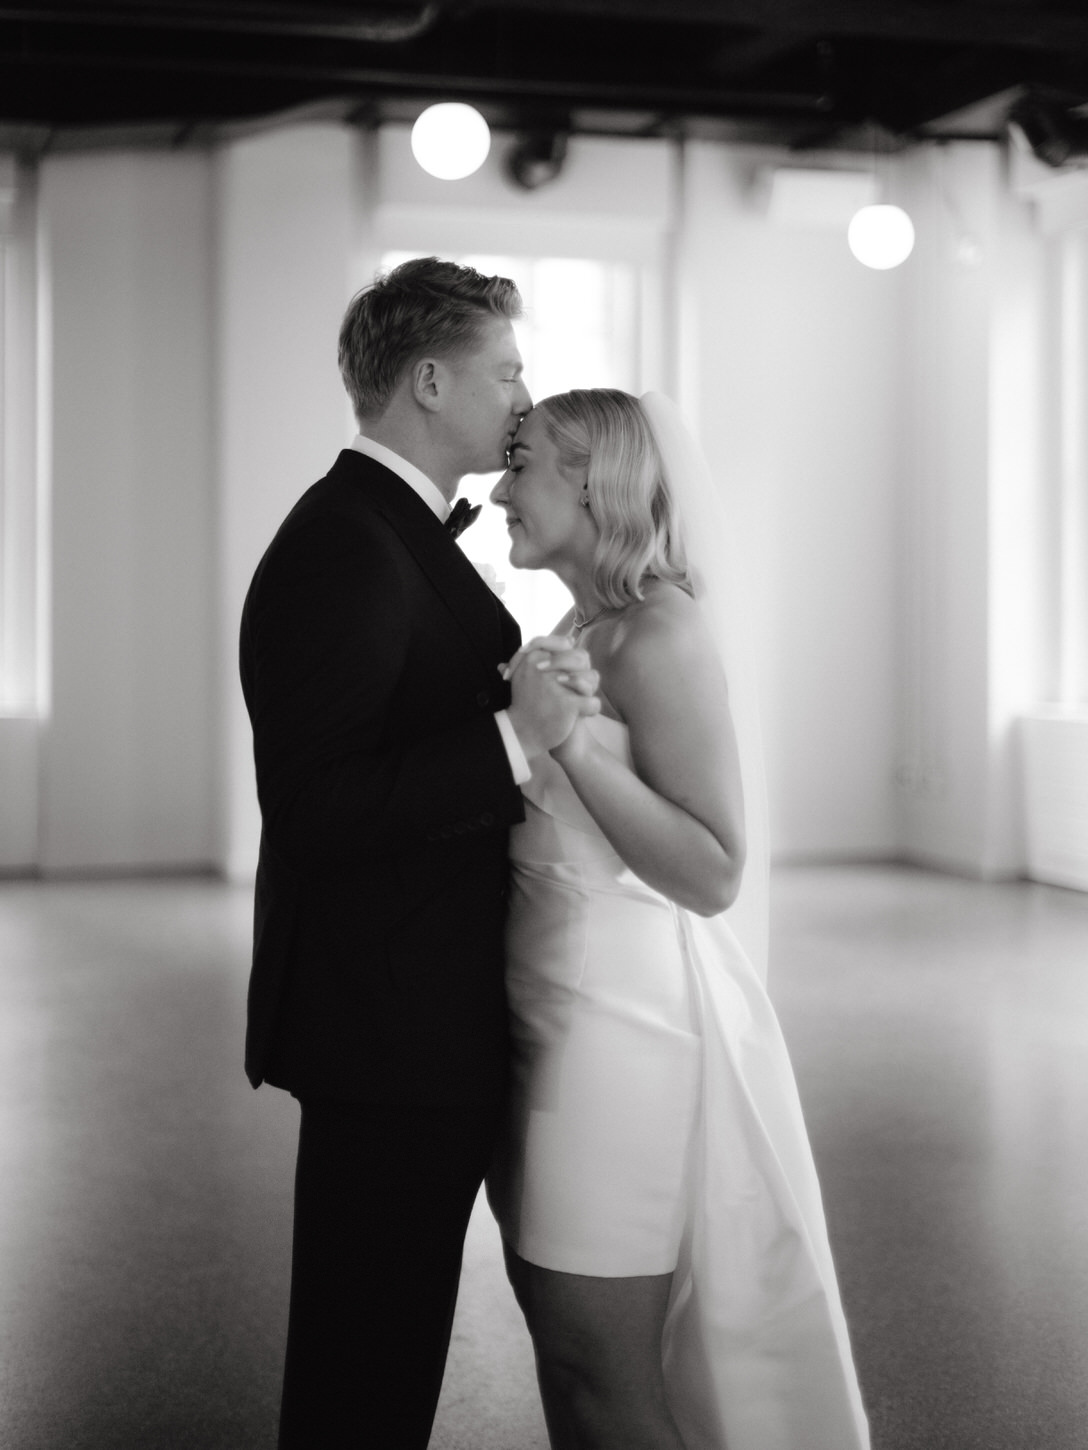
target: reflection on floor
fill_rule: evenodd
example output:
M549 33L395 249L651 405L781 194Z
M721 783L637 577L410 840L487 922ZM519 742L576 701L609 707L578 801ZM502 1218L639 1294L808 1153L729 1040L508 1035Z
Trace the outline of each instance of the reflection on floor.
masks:
M916 871L873 867L780 870L775 877L772 985L800 1080L877 1450L1083 1450L1088 1431L1088 896L1033 885L986 886ZM250 893L213 882L146 881L133 883L0 883L0 1112L4 1166L0 1194L0 1446L14 1450L272 1450L285 1312L295 1107L282 1093L249 1091L240 1070ZM531 1353L503 1280L493 1227L482 1207L473 1221L457 1328L432 1450L546 1450L532 1383Z

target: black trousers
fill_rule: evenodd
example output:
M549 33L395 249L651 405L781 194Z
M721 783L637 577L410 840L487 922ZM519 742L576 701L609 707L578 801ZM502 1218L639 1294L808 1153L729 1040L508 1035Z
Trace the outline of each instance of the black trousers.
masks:
M282 1450L425 1450L431 1431L447 1355L467 1223L495 1144L499 1109L480 1105L405 1107L302 1101L295 1193L291 1295L279 1442Z

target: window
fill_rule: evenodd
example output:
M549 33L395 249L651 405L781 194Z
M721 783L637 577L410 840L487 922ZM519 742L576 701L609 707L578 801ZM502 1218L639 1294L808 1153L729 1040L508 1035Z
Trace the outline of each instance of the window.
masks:
M0 715L36 714L40 703L37 636L38 544L39 534L35 428L37 384L35 358L36 301L32 187L30 173L9 157L0 157L0 435L4 441L0 453Z

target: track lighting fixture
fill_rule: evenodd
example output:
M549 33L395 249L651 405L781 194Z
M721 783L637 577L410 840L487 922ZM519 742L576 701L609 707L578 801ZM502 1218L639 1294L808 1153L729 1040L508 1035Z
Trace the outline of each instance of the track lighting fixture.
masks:
M1088 158L1088 118L1066 104L1034 94L1028 94L1014 104L1008 116L1007 125L1014 139L1028 149L1042 162L1056 168L1081 158Z
M529 190L534 190L556 179L561 171L566 157L568 136L565 130L550 129L529 131L521 136L506 157L506 170L519 187Z

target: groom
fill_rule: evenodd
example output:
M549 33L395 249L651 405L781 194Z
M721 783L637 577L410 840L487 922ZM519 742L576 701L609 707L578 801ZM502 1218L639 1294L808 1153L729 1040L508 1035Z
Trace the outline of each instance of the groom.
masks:
M243 611L240 658L243 689L251 719L263 828L257 879L246 1057L247 1076L287 1089L301 1102L288 1337L279 1442L281 1450L424 1450L443 1376L467 1220L491 1154L505 1089L507 1048L502 969L508 827L523 817L520 789L532 759L564 740L578 715L596 713L588 656L554 642L550 669L520 669L508 687L498 669L520 645L517 626L443 527L462 475L500 470L519 421L531 406L511 323L521 305L514 283L429 257L403 264L352 300L341 328L339 360L361 433L287 516L256 570Z

